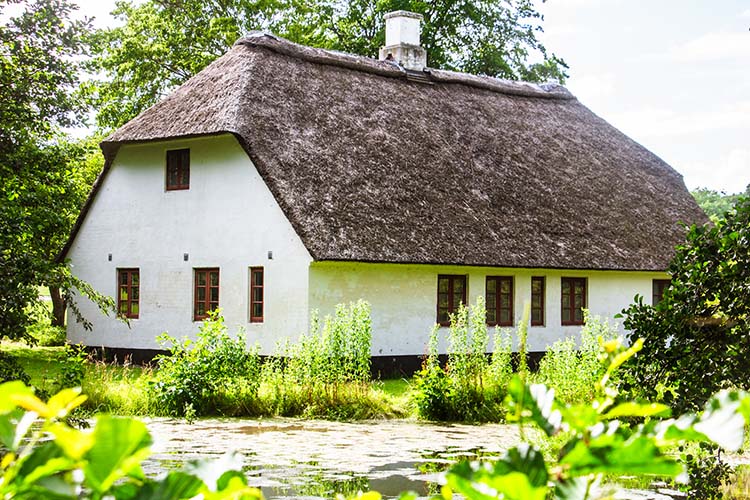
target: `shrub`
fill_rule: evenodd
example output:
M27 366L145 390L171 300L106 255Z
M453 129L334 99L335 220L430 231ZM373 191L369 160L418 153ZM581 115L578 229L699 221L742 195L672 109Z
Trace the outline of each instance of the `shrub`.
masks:
M565 403L573 403L590 402L594 398L596 383L603 374L603 367L598 358L600 342L615 340L618 336L617 327L598 317L592 317L588 311L584 309L584 325L581 331L580 344L572 337L557 341L547 348L545 355L540 361L539 368L533 379L538 383L542 383L555 389L557 398Z
M198 415L216 414L219 395L241 383L246 396L256 398L260 381L260 361L257 348L247 349L244 332L240 332L234 338L229 335L219 310L210 313L208 318L202 323L195 343L189 339L178 340L165 334L161 335L158 339L163 346L169 346L170 355L157 356L158 368L151 386L154 396L162 402L168 414L178 416L193 412Z
M0 382L5 382L19 380L28 386L30 383L30 378L13 355L0 351Z
M672 280L662 299L655 307L644 303L643 297L636 297L635 303L623 312L625 327L630 330L630 341L640 337L646 340L645 348L629 367L633 388L640 391L650 398L658 397L657 388L666 386L672 390L663 395L678 409L699 409L710 395L723 387L747 387L747 354L750 350L750 198L743 198L714 225L694 226L688 231L686 243L678 247L668 270Z

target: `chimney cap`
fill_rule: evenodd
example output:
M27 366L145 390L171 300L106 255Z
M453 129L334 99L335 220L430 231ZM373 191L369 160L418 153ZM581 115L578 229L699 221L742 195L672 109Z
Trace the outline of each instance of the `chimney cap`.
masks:
M388 13L384 15L384 19L386 20L397 17L404 17L416 19L421 21L425 17L421 14L404 10L399 10L397 11L393 11Z

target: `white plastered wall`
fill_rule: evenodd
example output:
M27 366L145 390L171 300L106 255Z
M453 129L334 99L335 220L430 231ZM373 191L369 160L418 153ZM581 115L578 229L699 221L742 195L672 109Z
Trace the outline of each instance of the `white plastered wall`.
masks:
M522 315L525 301L530 301L531 276L544 276L546 280L546 297L545 326L528 328L528 351L542 351L556 340L571 336L580 337L580 326L561 326L560 293L562 277L587 277L587 295L588 307L592 314L614 323L613 317L631 303L636 294L643 295L649 302L652 291L652 280L666 278L664 273L490 268L475 267L337 262L314 262L310 269L310 308L319 310L321 315L332 314L336 304L361 299L367 300L372 307L373 356L424 355L431 328L436 320L437 278L439 274L467 275L468 301L474 305L478 296L484 296L486 276L514 276L514 322L518 322ZM445 352L448 328L441 328L441 352Z
M140 268L140 314L127 325L111 317L105 317L86 298L78 301L83 314L93 323L93 331L85 331L69 314L68 335L69 341L95 346L159 349L155 338L164 331L175 337L194 336L202 322L193 322L193 268L220 267L220 306L231 333L245 327L249 344L260 343L263 353L271 353L281 334L295 337L307 328L308 272L310 256L247 155L232 134L219 136L163 142L126 145L121 147L68 254L74 273L108 296L116 296L117 268ZM188 190L165 191L165 150L190 148L190 186ZM263 266L265 277L264 323L249 323L249 270L250 266Z

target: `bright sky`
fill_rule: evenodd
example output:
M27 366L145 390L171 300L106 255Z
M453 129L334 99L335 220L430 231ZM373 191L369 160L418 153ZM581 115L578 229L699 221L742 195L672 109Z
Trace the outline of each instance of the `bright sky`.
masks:
M688 188L706 187L731 193L743 191L750 182L750 0L548 0L544 3L537 0L538 8L545 16L543 41L548 50L564 58L570 67L567 86L586 106L662 158L684 176ZM114 6L114 0L78 0L82 13L95 17L95 26L105 26L114 22L108 14Z
M570 78L566 85L583 104L659 156L684 176L688 188L708 187L730 193L743 191L750 182L750 0L548 0L538 8L545 16L543 41L547 49L564 58L570 67Z

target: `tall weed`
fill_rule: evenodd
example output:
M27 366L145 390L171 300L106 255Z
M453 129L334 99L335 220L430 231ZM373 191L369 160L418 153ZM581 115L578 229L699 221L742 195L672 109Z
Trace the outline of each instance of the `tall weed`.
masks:
M581 330L580 343L573 336L557 341L547 348L545 355L540 362L538 370L534 377L535 382L544 384L554 389L559 400L569 404L578 403L591 403L595 394L595 384L603 374L603 366L598 357L601 342L612 340L618 337L618 332L616 326L611 324L597 316L592 317L588 311L584 310L584 325Z

